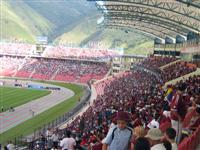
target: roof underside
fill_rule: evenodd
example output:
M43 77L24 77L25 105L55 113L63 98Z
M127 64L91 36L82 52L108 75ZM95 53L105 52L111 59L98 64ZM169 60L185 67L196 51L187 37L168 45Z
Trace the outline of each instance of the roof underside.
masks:
M98 9L102 11L104 19L99 25L105 27L114 28L112 27L121 28L130 28L139 30L160 38L165 38L166 36L174 38L177 36L175 35L187 36L188 32L200 33L200 0L168 0L165 2L162 0L87 0L90 1L97 1L96 5Z

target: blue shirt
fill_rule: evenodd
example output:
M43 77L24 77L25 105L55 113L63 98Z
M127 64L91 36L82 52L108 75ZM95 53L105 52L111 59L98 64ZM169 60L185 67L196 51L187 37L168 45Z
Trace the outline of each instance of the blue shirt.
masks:
M128 146L131 141L132 131L132 130L127 127L124 129L120 129L116 126L115 126L113 127L109 130L109 131L107 135L103 140L102 143L104 144L108 144L109 146L109 150L128 150ZM117 128L114 132L114 137L112 137L113 131L116 127Z

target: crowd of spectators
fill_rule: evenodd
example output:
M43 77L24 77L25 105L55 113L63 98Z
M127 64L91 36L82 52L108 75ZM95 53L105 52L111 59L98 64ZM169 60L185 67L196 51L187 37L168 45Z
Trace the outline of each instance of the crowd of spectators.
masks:
M29 77L43 79L51 79L69 81L76 82L74 81L85 83L94 78L95 79L100 79L104 77L108 71L109 69L109 65L105 62L96 62L88 61L72 60L60 59L38 58L33 58L29 57L27 58L23 57L19 57L5 56L6 57L1 57L1 70L13 70L17 72L15 76L24 77ZM68 80L70 76L74 80Z
M0 63L1 61L0 66L1 71L5 70L6 69L14 70L18 68L19 65L23 63L23 59L18 57L7 57L1 56L0 59Z
M7 54L22 55L29 55L33 54L34 50L36 46L31 44L21 43L1 43L0 52L2 54Z
M136 128L133 130L133 134L136 134L137 127L143 128L140 134L150 136L155 133L151 133L153 128L159 129L159 131L155 131L163 134L165 132L165 136L160 137L157 142L162 143L163 138L168 139L168 142L175 144L175 147L177 147L175 140L176 135L174 136L166 135L171 133L176 134L176 130L172 128L166 129L161 128L166 122L170 122L170 125L167 127L172 127L170 120L171 120L168 114L171 112L170 107L170 102L166 101L165 94L165 90L162 89L162 85L154 76L147 73L143 72L137 70L133 72L127 72L123 75L118 77L113 76L111 79L111 82L106 82L106 86L104 86L104 91L102 95L98 95L93 104L84 112L82 116L78 116L69 124L67 126L65 130L60 131L60 140L62 140L65 136L64 132L71 131L76 142L76 146L79 147L91 149L101 149L102 145L101 141L103 140L107 133L110 128L114 127L116 123L115 116L117 112L121 111L128 112L130 116L132 121L128 125L129 127ZM183 127L188 130L193 131L199 126L200 116L200 111L196 112L197 108L199 108L200 101L200 76L193 76L187 80L178 82L173 88L175 93L184 85L186 89L183 94L183 100L181 100L185 102L185 108L187 108L184 116L190 116L186 118L188 124ZM45 141L47 142L49 147L53 147L52 137ZM137 144L137 139L133 138L132 141L132 145ZM193 114L197 114L194 116L187 114L192 112L190 111L193 110ZM169 140L170 136L173 139ZM104 84L104 82L100 83L98 84ZM149 133L145 132L149 130ZM163 143L165 146L165 141Z
M183 76L192 72L196 70L197 69L196 66L189 66L187 62L179 62L177 63L164 68L161 73L162 78L164 82L171 80L175 78L177 78L181 76Z
M171 57L155 56L151 56L149 57L144 60L143 60L139 63L136 65L140 66L145 67L143 68L149 69L156 72L160 72L159 66L160 67L175 61L178 60L176 57Z
M54 46L46 45L46 47L43 53L42 54L43 57L58 58L62 58L81 59L90 59L95 60L111 58L112 57L118 55L118 53L114 51L105 49L99 49L81 48L74 48L62 46ZM36 45L24 43L1 43L0 52L2 54L21 55L35 55L36 49Z
M73 48L62 46L48 46L43 53L42 56L47 57L65 58L69 58L84 59L100 59L109 58L117 55L117 53L113 51L109 50L100 50L85 48Z
M200 123L200 75L191 77L185 81L180 81L174 85L170 85L167 89L163 89L163 82L160 82L154 75L149 72L139 70L135 70L131 72L126 72L117 76L113 76L109 79L97 83L96 87L101 88L97 92L97 97L89 107L83 114L73 119L71 123L67 124L66 129L61 130L55 129L49 129L45 134L41 134L41 137L33 143L32 149L56 149L61 146L64 149L69 149L72 147L76 147L76 149L86 149L99 150L102 146L102 141L106 136L109 130L112 129L118 125L115 118L119 112L126 112L130 117L131 121L127 122L127 126L133 128L133 137L131 140L133 150L140 146L140 142L149 142L149 146L154 147L160 146L164 149L171 149L167 146L175 147L182 141L182 137L190 135L182 136L182 132L178 131L188 131L187 134L190 134L196 130ZM51 66L59 74L65 74L73 72L77 75L83 75L85 69L87 74L89 69L94 69L92 72L93 74L95 69L89 62L85 64L73 65L74 62L69 61L69 66L65 68L66 64L59 66L56 61L55 63L47 62L52 60L44 59L36 60L34 67L36 71L41 73ZM193 67L191 71L181 72L179 71L187 68L186 67L191 68L185 63L180 63L169 66L164 71L166 76L161 76L164 82L166 82L195 70ZM168 88L171 88L173 97L169 100L167 94ZM160 67L160 63L155 63L153 59L154 68ZM163 65L170 61L166 58L164 58ZM176 118L179 125L175 124L174 119ZM140 134L136 132L140 126ZM39 61L43 61L38 65L35 64ZM57 65L56 69L52 66L55 64ZM86 68L89 63L91 68ZM69 141L70 147L66 146Z
M152 56L139 63L135 65L149 70L152 71L157 74L161 77L164 83L171 80L185 75L195 71L197 69L197 65L192 64L187 62L180 61L167 66L162 69L158 68L167 64L175 61L178 60L177 58L173 57L166 57L156 56Z
M199 67L200 69L200 61L196 60L197 61L193 61L190 63L196 64L198 68Z
M12 75L24 65L22 64L26 64L27 62L29 60L24 57L13 57L1 56L0 59L0 75L10 76Z

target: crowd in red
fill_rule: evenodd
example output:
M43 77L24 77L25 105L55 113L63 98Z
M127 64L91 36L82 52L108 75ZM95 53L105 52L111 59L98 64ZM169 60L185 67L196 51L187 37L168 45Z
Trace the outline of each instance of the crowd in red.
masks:
M57 58L62 58L81 59L94 59L92 60L104 59L112 57L117 55L119 54L115 51L104 49L99 49L81 48L74 48L63 46L53 46L47 45L44 47L46 47L44 51L41 55L44 57ZM21 55L35 55L36 53L36 45L24 43L1 43L0 53L2 54Z
M105 76L109 69L109 65L106 64L108 63L102 62L96 62L86 61L72 60L60 59L38 58L31 58L6 56L0 58L1 60L1 65L0 63L1 69L1 75L11 76L13 75L17 77L33 78L45 80L50 80L48 79L54 80L67 81L74 82L87 83L89 80L94 79L101 79Z
M42 137L39 141L44 140L41 145L36 144L35 148L43 146L49 148L53 147L54 140L55 138L57 143L64 138L63 134L67 130L72 131L75 137L78 146L84 148L95 149L95 147L101 147L101 141L106 135L110 127L116 123L114 119L113 119L117 111L123 111L128 112L132 120L129 124L130 127L135 128L141 126L147 130L150 128L160 128L164 133L166 129L174 126L172 120L178 117L173 118L173 110L176 106L177 110L181 109L180 118L182 118L177 121L182 124L180 130L185 131L186 129L188 135L183 134L182 138L178 141L179 147L186 147L191 141L191 137L193 138L199 135L200 113L200 76L194 76L185 81L180 81L173 86L170 86L173 90L174 97L169 101L166 97L166 91L162 88L163 84L162 80L166 82L194 71L197 70L195 66L182 62L171 65L156 73L161 72L160 79L156 78L151 72L145 70L144 67L148 70L155 71L161 66L176 60L175 58L152 57L139 64L144 70L135 70L131 72L122 73L104 80L94 85L97 90L97 97L82 116L77 116L64 130L60 131L56 130L48 131L48 135ZM50 79L50 78L63 80L60 76L67 77L66 81L72 76L76 76L76 80L85 75L105 75L109 68L106 63L98 63L67 60L40 58L33 58L11 57L1 57L2 64L1 69L17 70L16 75L20 72L27 72L35 78L47 77L46 79ZM193 140L193 148L199 144L197 140ZM181 98L181 103L177 103L177 97ZM185 136L189 136L190 138L181 139ZM184 88L180 94L178 91ZM9 66L6 62L10 62Z
M29 55L33 54L34 50L36 46L31 44L21 43L1 43L0 53L2 54L6 54L21 55Z
M188 65L190 63L184 62L179 62L177 63L176 63L167 67L164 68L161 74L162 76L163 81L166 82L175 78L177 78L190 73L196 70L196 66L192 66ZM171 73L168 73L169 72Z
M92 59L107 58L114 57L112 56L118 55L115 51L107 50L102 50L104 49L99 50L86 48L71 48L63 46L48 46L44 52L43 55L45 57L49 57L64 58L68 58L85 59Z
M151 56L147 58L141 62L136 65L141 66L147 69L149 69L153 71L160 72L159 67L163 66L171 62L173 62L177 60L179 60L175 57L165 57L155 56Z
M172 113L175 106L178 111L181 109L180 115L182 119L178 122L184 125L179 129L182 131L187 131L187 135L185 132L181 132L181 139L176 143L179 144L179 148L183 148L191 146L191 137L198 139L192 141L192 148L196 148L199 143L198 138L200 130L200 76L193 76L185 81L182 80L174 85L168 86L173 89L173 94L174 96L171 101L167 100L166 90L163 89L163 82L160 82L154 75L149 72L138 70L133 70L135 71L122 73L105 80L94 85L97 90L97 97L89 107L83 114L82 116L78 116L62 131L53 130L48 132L48 137L51 137L58 133L62 133L62 134L57 135L58 141L64 138L63 134L67 130L72 131L78 147L96 150L101 150L101 141L106 135L109 129L116 123L115 116L116 112L121 111L128 112L132 120L129 124L130 127L135 128L139 126L143 127L147 131L151 128L159 128L163 133L170 127L174 127L171 121L174 119ZM54 147L51 144L52 138L48 138L46 147ZM178 77L175 73L169 78L165 78L165 81L168 81L177 77ZM171 74L171 69L166 69L164 73L166 75ZM177 93L181 99L181 103L176 103ZM179 76L185 75L185 72L176 71L179 72ZM154 63L149 58L148 64ZM180 93L179 94L180 89L185 89ZM157 63L158 67L160 67L160 63ZM134 143L135 139L133 139L133 145Z

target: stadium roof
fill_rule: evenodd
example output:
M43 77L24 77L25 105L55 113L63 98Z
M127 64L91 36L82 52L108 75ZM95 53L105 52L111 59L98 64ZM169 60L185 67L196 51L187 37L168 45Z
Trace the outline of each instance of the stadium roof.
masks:
M98 9L102 11L104 19L102 21L99 25L104 27L113 28L125 28L123 27L133 28L150 34L157 37L162 38L166 37L166 36L174 38L177 35L187 36L188 32L200 33L200 0L167 0L166 2L163 0L87 0L90 1L96 1L96 5Z

